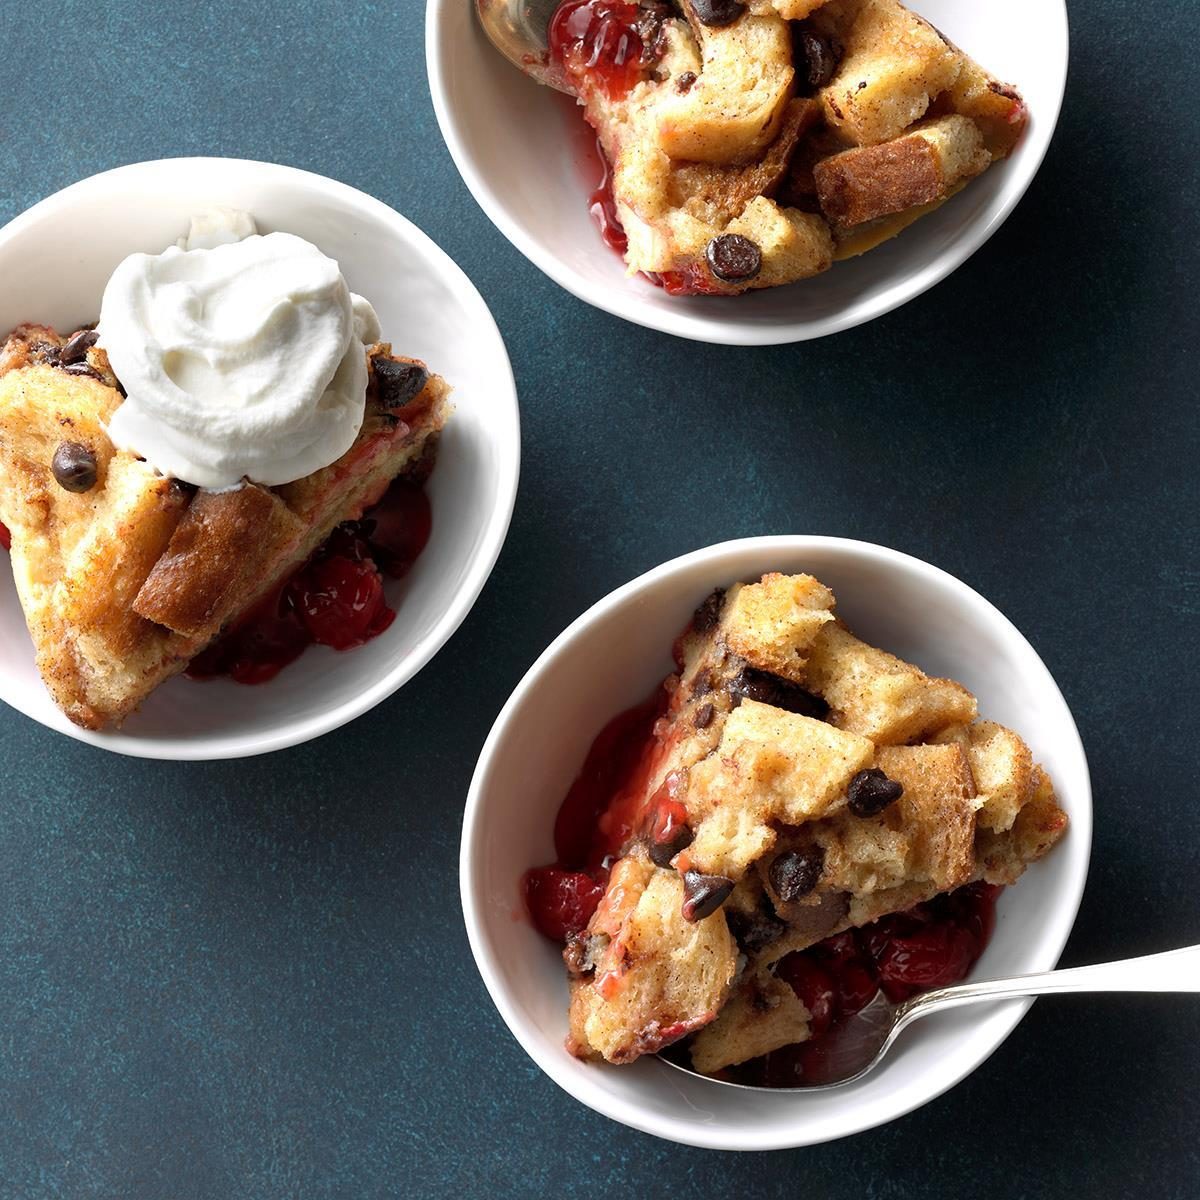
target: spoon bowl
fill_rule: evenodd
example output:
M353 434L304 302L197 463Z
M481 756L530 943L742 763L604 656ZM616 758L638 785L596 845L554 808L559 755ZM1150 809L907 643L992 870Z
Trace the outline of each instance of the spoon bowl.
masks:
M767 1088L704 1076L665 1055L659 1055L660 1060L673 1068L710 1082L751 1092L816 1092L840 1087L858 1080L879 1065L907 1025L932 1013L979 1002L1056 993L1125 992L1200 993L1200 945L1138 958L1004 979L969 983L932 990L894 1005L881 993L842 1025L821 1056L828 1075L824 1081L794 1088Z
M475 7L479 22L493 45L517 68L538 82L560 91L572 94L571 88L549 59L548 27L560 0L475 0Z

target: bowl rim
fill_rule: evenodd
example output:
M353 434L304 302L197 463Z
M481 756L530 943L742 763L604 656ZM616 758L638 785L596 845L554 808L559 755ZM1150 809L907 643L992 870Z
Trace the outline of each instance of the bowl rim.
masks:
M213 761L255 756L292 747L332 732L367 712L408 682L438 653L468 615L489 578L505 542L515 506L521 466L521 421L515 378L504 339L486 302L466 273L432 238L392 206L346 183L289 165L236 157L183 155L124 164L83 178L43 198L0 227L0 253L46 215L79 202L90 192L124 178L136 196L139 178L177 169L202 170L207 167L246 172L248 177L270 177L301 192L321 193L390 225L396 237L420 249L460 299L484 337L493 337L505 370L497 373L488 404L499 412L507 408L512 453L497 457L498 500L487 515L477 547L462 581L428 635L388 673L340 705L249 740L231 732L196 742L184 736L143 740L125 730L91 732L65 719L57 725L20 706L21 693L5 698L10 707L47 728L108 751L132 757L169 761Z
M732 316L694 315L682 309L654 309L640 303L635 290L598 294L557 256L548 252L509 215L508 207L475 164L466 147L455 112L449 102L446 76L455 51L447 28L450 6L460 6L469 0L426 0L426 69L431 97L441 135L464 183L485 215L514 247L547 276L578 299L609 314L651 330L710 344L749 346L785 345L831 335L872 321L917 298L954 272L998 231L1026 193L1048 152L1061 112L1069 68L1070 40L1066 0L1055 0L1050 19L1059 19L1063 53L1052 101L1026 134L1026 147L1018 159L1021 171L1008 186L1002 203L986 222L971 222L950 246L904 279L850 314L844 307L825 317L767 324Z
M476 886L475 865L483 859L482 815L498 749L507 736L518 712L552 664L569 651L593 624L651 590L660 582L701 562L719 563L744 551L759 551L762 555L825 550L873 560L884 568L905 569L951 591L997 628L1044 673L1046 694L1061 705L1067 754L1077 756L1080 773L1077 813L1071 813L1071 839L1075 843L1074 872L1066 877L1067 896L1054 915L1055 927L1030 971L1054 969L1077 919L1090 867L1093 830L1093 800L1089 766L1077 724L1055 679L1028 640L994 604L954 575L923 560L885 546L854 539L824 535L767 535L729 540L684 554L650 569L602 597L568 625L535 660L505 703L486 739L470 784L464 814L459 858L460 898L469 944L485 986L510 1033L545 1074L564 1091L596 1112L645 1133L698 1148L744 1151L791 1149L835 1140L888 1123L936 1099L981 1066L1008 1038L1033 1003L1032 998L1007 1002L993 1014L998 1028L986 1045L956 1056L955 1062L933 1088L883 1114L850 1120L834 1134L807 1137L801 1132L783 1137L769 1128L756 1136L715 1124L704 1125L702 1132L678 1119L650 1115L638 1105L583 1082L566 1068L573 1062L561 1047L550 1046L518 1012L501 983L503 975L485 930L485 904Z

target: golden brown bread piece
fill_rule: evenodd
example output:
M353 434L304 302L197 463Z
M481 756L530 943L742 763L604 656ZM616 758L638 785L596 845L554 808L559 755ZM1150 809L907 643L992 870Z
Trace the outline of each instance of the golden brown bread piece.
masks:
M94 730L122 722L162 681L177 673L226 626L303 562L340 521L357 518L405 468L418 463L447 418L449 388L433 374L412 402L392 412L372 402L357 441L338 462L313 476L271 491L252 485L227 493L199 493L157 475L144 461L111 446L104 425L123 398L102 350L92 346L82 365L56 366L65 339L43 326L21 326L0 349L0 520L12 533L11 563L41 675L56 702L75 723ZM96 458L96 484L84 493L67 492L54 478L50 461L63 440L83 444ZM370 354L390 356L390 347L380 344Z
M813 167L818 199L825 216L838 226L853 226L945 199L956 186L985 170L991 161L976 123L960 115L949 115L922 125L884 144L850 149L820 161Z

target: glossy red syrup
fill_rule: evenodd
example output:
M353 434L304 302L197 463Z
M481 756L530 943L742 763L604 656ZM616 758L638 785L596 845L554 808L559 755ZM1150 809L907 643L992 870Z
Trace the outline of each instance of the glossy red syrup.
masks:
M645 75L645 48L637 25L641 14L639 5L629 0L564 0L555 11L547 28L550 60L559 65L582 95L596 87L611 99L620 99Z
M245 685L268 682L313 643L344 650L362 645L387 629L396 616L384 597L383 577L403 578L429 540L432 526L431 508L421 486L398 479L362 520L341 524L303 567L189 665L187 677L202 680L225 675Z
M623 256L628 246L628 239L619 218L613 193L611 165L598 141L587 157L592 160L599 179L589 198L589 211L606 245ZM686 269L661 273L641 272L642 276L671 295L724 295L701 264L690 264Z
M999 887L977 882L859 929L849 930L781 959L775 974L791 986L811 1014L811 1039L725 1071L720 1077L760 1086L795 1087L827 1080L827 1056L841 1025L882 991L894 1003L919 992L960 982L966 977L992 937ZM667 706L667 694L661 691L646 702L615 717L598 735L559 810L554 829L556 863L526 872L521 886L534 927L559 945L586 927L603 896L611 864L631 838L642 834L666 844L686 819L686 810L674 796L670 775L649 799L645 799L646 786L667 747L654 731Z
M559 808L554 830L556 863L527 871L521 883L526 905L536 928L554 941L565 941L568 934L580 932L588 923L604 893L610 864L643 820L641 806L647 778L661 750L653 735L654 724L664 711L666 694L658 691L652 698L618 715L604 727L591 746L583 766Z
M7 550L11 550L11 534L8 528L2 523L0 523L0 546Z

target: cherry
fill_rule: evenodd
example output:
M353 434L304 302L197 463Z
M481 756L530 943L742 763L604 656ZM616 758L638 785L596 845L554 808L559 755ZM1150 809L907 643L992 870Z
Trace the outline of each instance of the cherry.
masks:
M922 930L907 937L896 937L891 940L877 959L880 984L888 998L894 1002L905 999L919 991L950 985L964 978L981 951L980 945L967 929L950 923L931 923Z
M385 603L380 572L372 561L335 554L314 562L293 581L292 588L300 615L315 642L341 650L357 646L387 628L395 614Z
M407 574L429 541L432 527L432 515L428 498L423 488L413 482L401 479L395 482L362 524L365 531L370 553L381 570L394 579Z
M549 54L582 91L594 86L615 100L622 97L643 77L643 42L638 26L641 13L639 4L623 0L564 0L553 14L548 30Z
M605 885L584 872L566 871L554 865L528 870L522 883L527 907L536 928L546 937L556 942L565 943L568 937L585 929L605 892Z
M776 976L788 984L809 1011L811 1036L816 1039L828 1030L838 1015L838 998L834 979L831 974L806 952L792 952L781 960L776 967Z

